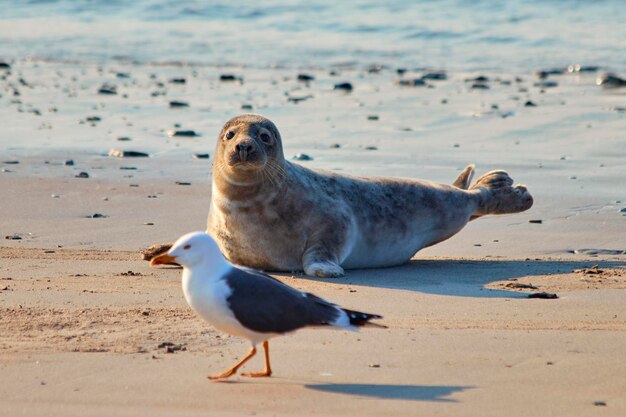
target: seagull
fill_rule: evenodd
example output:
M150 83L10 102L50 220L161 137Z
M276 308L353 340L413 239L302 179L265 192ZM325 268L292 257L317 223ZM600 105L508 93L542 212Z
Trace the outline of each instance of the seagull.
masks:
M183 267L182 288L186 301L197 314L219 330L249 340L252 346L246 356L226 371L207 377L214 380L230 377L257 353L257 346L262 343L265 356L265 370L258 372L242 373L248 377L268 377L272 375L269 353L269 339L306 327L328 326L332 328L355 330L360 326L386 327L380 324L370 323L371 319L381 319L382 316L344 309L312 294L299 291L270 276L258 271L233 265L224 258L216 242L206 232L193 232L180 237L169 251L152 259L150 266L178 263Z

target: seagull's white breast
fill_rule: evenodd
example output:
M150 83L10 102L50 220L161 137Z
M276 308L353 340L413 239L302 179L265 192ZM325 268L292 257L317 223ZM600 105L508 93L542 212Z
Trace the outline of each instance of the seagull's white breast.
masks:
M250 330L246 328L237 320L229 306L227 300L232 295L232 290L227 284L226 280L222 278L229 270L218 272L213 270L211 273L193 272L186 269L183 271L182 284L183 292L186 300L192 309L205 320L219 330L230 334L236 336L247 338L255 344L267 339L270 335L264 335Z

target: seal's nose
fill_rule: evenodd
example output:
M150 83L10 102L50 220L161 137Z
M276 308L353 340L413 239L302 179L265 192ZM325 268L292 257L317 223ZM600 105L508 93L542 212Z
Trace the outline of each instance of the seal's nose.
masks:
M236 151L238 152L240 160L245 162L248 156L252 151L252 144L248 143L240 143L236 145Z

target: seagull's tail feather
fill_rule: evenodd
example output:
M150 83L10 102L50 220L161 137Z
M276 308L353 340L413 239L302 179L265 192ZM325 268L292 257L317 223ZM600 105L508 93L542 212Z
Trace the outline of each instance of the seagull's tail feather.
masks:
M380 319L384 318L379 315L360 312L342 308L341 310L345 313L349 321L350 326L361 327L368 327L387 328L387 326L375 323L370 322L370 320Z

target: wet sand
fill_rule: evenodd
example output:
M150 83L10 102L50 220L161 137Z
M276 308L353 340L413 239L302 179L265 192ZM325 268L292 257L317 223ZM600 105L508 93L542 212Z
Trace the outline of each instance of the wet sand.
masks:
M487 74L489 89L473 89L465 79L481 74L448 74L448 80L427 82L433 88L397 86L398 75L389 68L373 74L364 69L347 69L334 76L320 69L301 70L317 78L308 84L296 81L298 71L166 66L96 66L26 61L12 63L11 74L1 81L0 118L5 130L0 139L1 238L0 251L0 406L10 415L294 415L522 415L623 415L626 368L621 358L626 347L626 284L624 166L624 113L618 110L626 90L606 91L594 84L596 74L568 74L548 77L559 85L541 90L533 74ZM347 278L326 280L279 274L287 283L348 306L382 314L389 329L365 329L359 333L307 330L271 342L275 377L264 381L236 377L227 383L211 383L204 377L227 367L247 350L246 342L220 334L196 318L184 303L177 269L149 269L138 253L151 244L170 241L191 230L204 229L210 196L210 159L193 159L192 153L211 153L222 122L243 111L242 103L274 120L282 133L287 157L303 152L314 158L301 164L360 175L388 175L430 179L450 183L467 163L476 163L478 175L495 167L507 170L516 181L526 184L535 198L535 207L522 214L479 219L448 241L418 253L411 263L397 268L349 271ZM150 153L149 158L116 158L107 155L111 148ZM166 132L177 124L202 136L169 139ZM332 90L335 83L346 81L355 87L351 93ZM528 299L528 293L557 293L558 299ZM105 82L118 87L115 95L97 94ZM244 83L218 81L226 72L244 78ZM169 108L170 100L188 101L189 107ZM169 83L174 78L186 78L186 84ZM288 97L311 97L294 104ZM100 122L85 122L89 116L100 116ZM419 78L419 71L402 78ZM75 178L86 171L90 178Z

